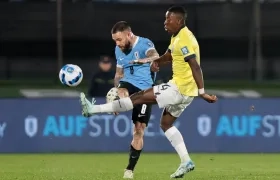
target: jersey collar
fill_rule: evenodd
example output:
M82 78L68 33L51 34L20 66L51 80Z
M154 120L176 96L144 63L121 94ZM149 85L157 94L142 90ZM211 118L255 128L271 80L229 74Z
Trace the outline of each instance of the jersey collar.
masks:
M136 46L139 40L139 36L136 36L136 39L132 47L133 48Z

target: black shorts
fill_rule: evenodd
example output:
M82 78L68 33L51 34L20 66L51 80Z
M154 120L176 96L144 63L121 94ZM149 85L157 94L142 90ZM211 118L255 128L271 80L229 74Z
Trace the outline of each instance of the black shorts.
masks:
M138 105L133 108L132 117L133 123L135 124L136 122L145 123L147 127L150 119L152 109L152 105L142 104L143 105ZM131 95L137 92L141 91L142 90L138 88L131 84L127 82L120 82L118 88L126 88L128 90L129 94L130 95Z

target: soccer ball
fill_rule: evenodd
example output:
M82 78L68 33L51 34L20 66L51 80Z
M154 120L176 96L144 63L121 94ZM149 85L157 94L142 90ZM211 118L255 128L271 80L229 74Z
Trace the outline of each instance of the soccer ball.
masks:
M76 86L80 84L83 78L83 73L80 67L76 65L72 64L65 64L61 69L59 73L59 78L62 84L68 86L72 87Z
M106 96L106 99L107 103L110 102L115 101L113 100L119 99L118 94L118 88L113 87L113 88L110 89Z

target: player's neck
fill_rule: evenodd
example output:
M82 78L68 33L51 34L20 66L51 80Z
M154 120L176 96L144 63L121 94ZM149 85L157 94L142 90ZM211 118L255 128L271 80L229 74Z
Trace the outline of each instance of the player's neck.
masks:
M137 44L139 37L133 34L133 37L131 39L131 48L135 47L136 43Z
M181 30L182 29L186 26L185 25L184 23L176 32L176 33L173 34L173 37L177 36L178 34Z

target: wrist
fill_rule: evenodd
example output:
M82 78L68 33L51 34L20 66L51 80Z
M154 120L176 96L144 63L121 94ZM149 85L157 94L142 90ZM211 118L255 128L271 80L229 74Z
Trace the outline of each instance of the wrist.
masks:
M198 90L199 95L201 95L205 94L205 89L203 88L199 89Z

